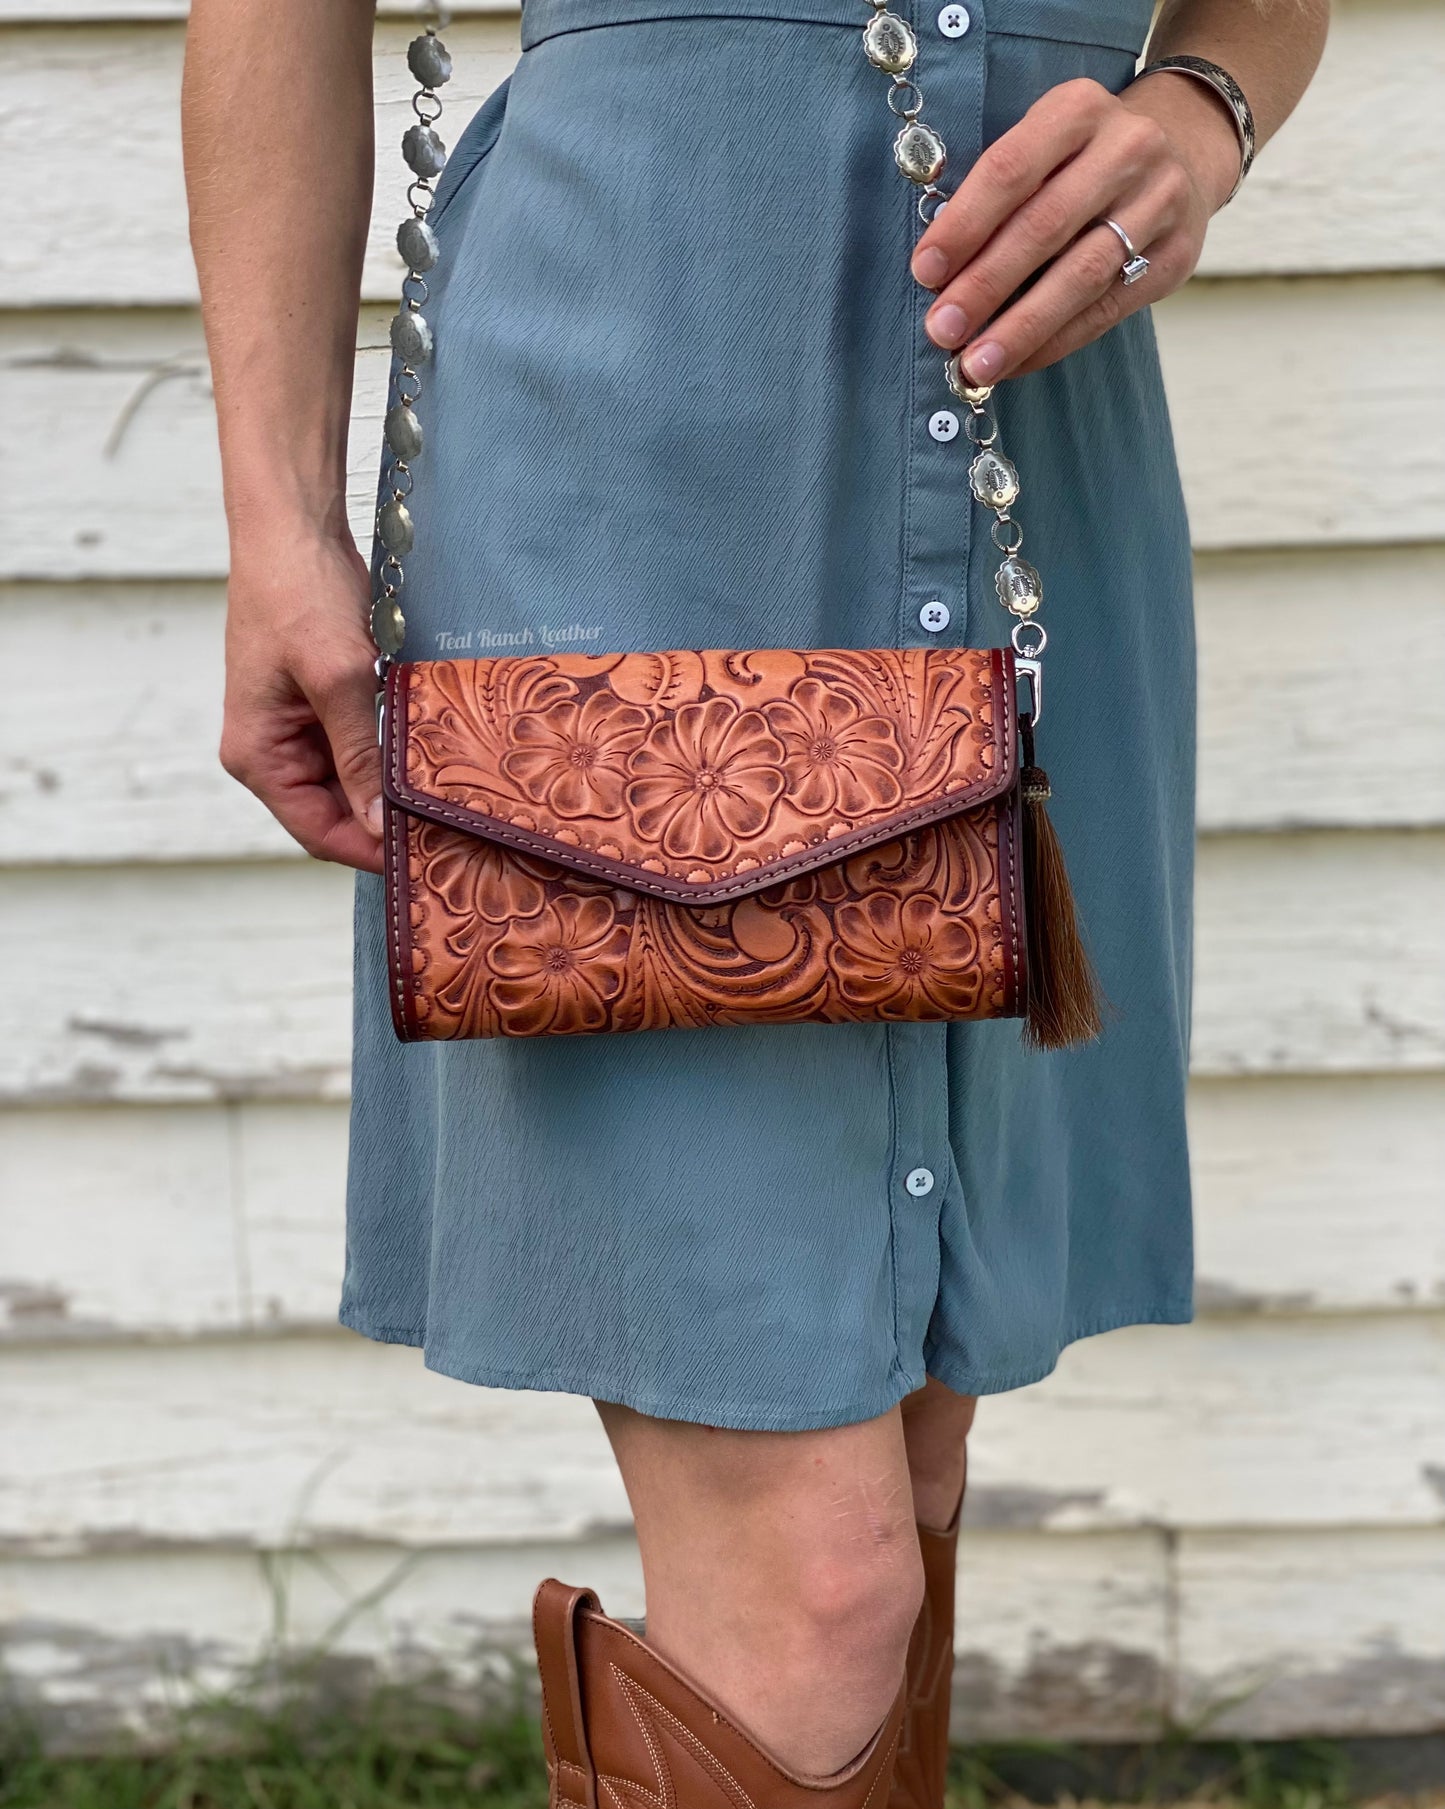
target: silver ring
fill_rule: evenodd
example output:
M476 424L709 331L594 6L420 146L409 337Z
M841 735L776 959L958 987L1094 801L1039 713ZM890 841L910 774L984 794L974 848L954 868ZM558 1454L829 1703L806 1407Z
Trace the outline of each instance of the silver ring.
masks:
M1102 217L1095 223L1108 227L1118 238L1126 254L1126 260L1120 270L1121 280L1125 286L1131 285L1146 275L1150 267L1148 258L1137 251L1125 229L1114 218Z

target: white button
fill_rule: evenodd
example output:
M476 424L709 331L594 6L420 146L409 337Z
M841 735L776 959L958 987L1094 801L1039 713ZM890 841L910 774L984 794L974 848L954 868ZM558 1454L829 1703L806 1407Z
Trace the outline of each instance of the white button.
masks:
M930 417L928 425L930 434L937 442L948 442L955 438L959 430L958 416L948 410L938 410Z
M924 629L932 633L937 633L946 628L950 620L951 612L941 600L932 600L924 605L919 612L919 620Z
M934 1184L934 1175L928 1168L920 1167L909 1172L905 1179L906 1190L914 1197L926 1196L932 1189Z
M937 26L940 33L947 38L959 38L966 34L970 27L971 21L968 10L961 4L949 4L944 6L937 16Z

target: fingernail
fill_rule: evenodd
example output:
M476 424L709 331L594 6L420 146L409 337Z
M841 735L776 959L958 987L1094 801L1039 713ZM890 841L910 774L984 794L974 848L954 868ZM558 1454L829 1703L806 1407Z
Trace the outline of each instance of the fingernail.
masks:
M935 344L950 349L962 344L967 332L967 318L962 308L950 302L941 304L930 311L925 320L926 331Z
M935 247L928 247L918 252L913 259L911 267L915 279L924 287L936 288L947 278L949 266L946 255Z
M1005 361L1004 347L993 341L983 341L968 350L962 360L966 374L977 383L985 383L995 377L1002 368Z
M383 799L378 797L369 804L366 814L366 820L373 833L380 836L383 829Z

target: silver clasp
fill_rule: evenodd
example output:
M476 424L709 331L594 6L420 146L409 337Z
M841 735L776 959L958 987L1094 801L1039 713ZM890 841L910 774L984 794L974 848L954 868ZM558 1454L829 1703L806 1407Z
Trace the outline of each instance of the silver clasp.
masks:
M390 662L386 655L382 655L373 662L373 668L378 681L378 688L375 693L376 732L378 745L384 745L385 702L386 694L386 675Z
M1028 687L1028 703L1024 713L1030 723L1036 725L1041 716L1042 678L1042 665L1038 657L1016 656L1014 664L1017 677Z
M1015 623L1011 636L1015 657L1015 670L1019 678L1027 682L1030 696L1030 705L1025 713L1030 723L1037 724L1041 714L1042 691L1041 680L1041 658L1049 637L1041 624L1031 619L1020 619Z

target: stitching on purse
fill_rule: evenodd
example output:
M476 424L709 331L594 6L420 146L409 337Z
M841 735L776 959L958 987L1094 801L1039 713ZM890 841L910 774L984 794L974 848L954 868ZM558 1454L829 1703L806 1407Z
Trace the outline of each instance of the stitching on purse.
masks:
M404 953L401 937L400 912L401 873L403 864L402 855L397 845L400 839L399 825L393 823L387 843L389 927L394 955L392 982L393 1002L403 1035L412 1028L407 1006Z
M386 886L389 912L389 941L397 956L394 963L389 962L394 1023L401 1041L421 1041L425 1034L416 1008L421 988L415 973L415 950L410 924L412 816L387 799L386 803L395 820L383 827L389 831L385 839ZM396 705L397 696L407 682L404 668L398 668L387 705L388 720Z
M739 893L764 890L814 868L839 861L858 848L884 844L915 827L926 827L985 804L989 799L925 805L876 829L863 828L830 842L827 854L788 857L782 862L767 865L763 879L755 873L727 883L711 882L695 891L653 884L651 875L639 881L633 868L567 849L563 854L554 842L536 840L508 825L498 827L490 817L479 827L475 816L459 813L428 799L424 805L415 801L420 795L397 782L397 791L406 794L404 807L423 817L446 821L465 832L540 856L568 869L584 868L628 889L703 908Z
M931 801L880 825L857 829L828 843L828 853L786 857L755 872L729 883L711 882L695 891L653 884L650 874L639 881L636 868L565 848L561 853L553 840L537 840L482 813L460 811L416 791L403 780L401 766L407 723L394 706L390 714L392 789L405 809L432 820L444 821L468 833L541 856L565 868L588 870L628 889L701 908L741 893L760 892L800 874L842 859L858 847L882 845L912 828L927 826L977 807L991 799ZM995 725L993 744L1009 766L1012 714L1005 701L1003 725Z
M1010 980L1011 1003L1016 1006L1020 1001L1020 944L1018 918L1018 886L1016 874L1017 855L1016 840L1017 812L1011 802L1002 813L1003 829L1000 837L1001 851L1007 846L1007 870L1006 885L1008 904L1010 950L1012 965Z

